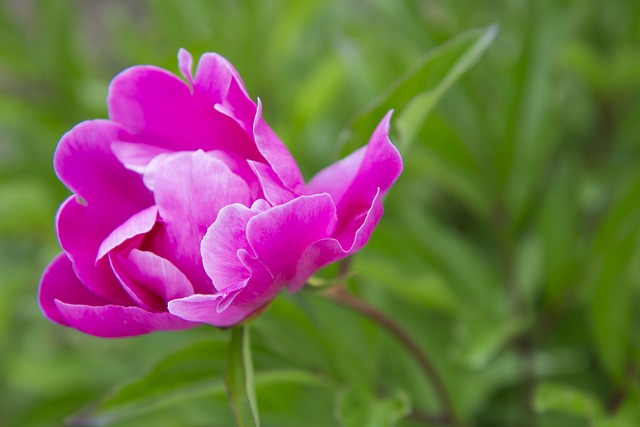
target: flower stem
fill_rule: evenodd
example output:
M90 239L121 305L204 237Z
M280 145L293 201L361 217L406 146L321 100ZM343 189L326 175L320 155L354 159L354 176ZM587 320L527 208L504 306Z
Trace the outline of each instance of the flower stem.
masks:
M360 313L372 320L392 335L408 352L413 357L420 367L424 374L432 385L443 412L443 415L438 417L430 417L433 419L438 419L440 425L462 426L456 417L451 400L443 381L432 363L416 342L401 326L388 316L370 304L345 290L344 286L336 285L318 294L334 302Z

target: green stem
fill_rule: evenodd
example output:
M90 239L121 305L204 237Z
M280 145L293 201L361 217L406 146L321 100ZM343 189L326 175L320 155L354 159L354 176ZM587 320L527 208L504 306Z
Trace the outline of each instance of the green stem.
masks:
M438 424L461 427L463 425L457 420L451 400L444 383L433 364L421 349L417 343L401 326L388 316L363 300L346 291L342 285L337 285L318 294L330 300L362 314L372 320L392 335L408 352L416 361L427 378L432 385L443 412L442 416L434 416L426 417L432 421L438 419Z

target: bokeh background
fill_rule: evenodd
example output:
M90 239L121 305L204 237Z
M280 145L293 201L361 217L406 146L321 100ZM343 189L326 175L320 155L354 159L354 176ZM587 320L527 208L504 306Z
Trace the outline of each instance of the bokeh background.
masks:
M293 153L307 178L340 156L339 137L351 119L430 51L465 30L497 23L501 31L483 59L452 87L422 125L415 142L404 152L405 171L386 199L386 214L369 244L354 260L348 288L396 319L418 341L444 378L458 414L469 426L640 426L640 310L640 2L632 0L488 0L364 0L144 1L0 0L0 426L56 426L121 382L135 382L75 418L76 425L151 426L233 426L220 381L227 332L207 327L120 340L102 340L54 325L42 318L35 299L41 271L58 251L52 221L58 204L69 194L52 172L52 154L61 135L79 121L106 116L105 99L109 80L130 65L149 63L177 72L176 53L183 46L195 55L214 50L228 58L241 73L251 95L261 97L266 118ZM306 291L281 297L252 326L260 408L264 426L437 426L423 415L440 413L432 388L401 346L371 322Z

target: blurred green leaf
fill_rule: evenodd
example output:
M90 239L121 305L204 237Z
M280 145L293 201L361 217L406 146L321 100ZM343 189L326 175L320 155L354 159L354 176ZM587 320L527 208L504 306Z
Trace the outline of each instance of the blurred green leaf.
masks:
M106 426L119 420L129 418L173 403L216 390L223 391L224 387L222 381L223 363L228 344L221 340L207 340L190 345L164 358L145 374L116 388L101 399L89 405L70 418L69 424L73 426Z
M634 304L634 291L633 284L640 280L640 189L640 179L636 179L621 191L621 195L615 198L613 203L595 238L590 256L590 265L592 281L592 291L589 295L590 299L590 323L599 354L605 367L618 382L623 381L631 356L631 338Z
M467 366L475 370L483 369L490 363L500 350L529 325L530 321L525 317L509 317L492 315L483 311L461 321L458 327L458 344L457 353Z
M566 288L578 286L581 282L576 270L577 262L580 255L581 245L577 244L580 218L579 214L576 169L568 165L563 165L548 192L547 199L544 203L540 222L544 257L546 285L545 292L550 300L555 301Z
M397 391L389 395L382 397L375 397L358 393L353 390L346 390L338 395L335 409L337 417L342 427L390 427L394 426L407 415L411 412L411 403L408 395L401 391Z
M56 211L51 196L44 184L34 180L15 180L8 183L0 183L0 235L14 235L20 233L25 233L48 229L52 223L52 215Z
M471 30L436 48L421 59L408 72L393 83L377 98L351 121L341 136L347 151L352 151L352 147L346 141L355 141L358 145L368 140L378 121L391 109L397 109L397 125L400 135L400 150L405 152L421 128L427 116L447 90L470 68L480 59L495 37L499 28L495 24L485 28Z
M598 401L588 393L563 384L548 382L539 383L535 393L534 404L536 411L541 413L554 412L581 417L589 420L594 421L603 413L603 409Z
M225 381L228 399L236 420L238 427L259 427L260 423L255 391L253 371L253 362L251 352L251 343L248 325L242 325L231 329L231 335L225 370Z

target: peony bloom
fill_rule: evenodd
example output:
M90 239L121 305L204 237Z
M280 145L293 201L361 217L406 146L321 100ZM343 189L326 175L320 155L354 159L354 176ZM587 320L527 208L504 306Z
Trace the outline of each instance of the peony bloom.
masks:
M261 117L262 104L252 102L237 71L222 57L213 53L203 54L193 77L191 55L183 49L178 53L179 69L187 81L154 66L135 66L124 71L110 83L108 101L109 120L83 121L63 136L55 152L54 165L57 175L74 194L61 204L56 219L57 234L63 252L52 261L41 278L39 293L40 308L50 320L95 336L118 337L186 328L203 323L230 328L262 310L284 288L295 293L318 268L358 251L368 240L383 212L382 198L403 169L400 156L388 138L390 113L383 119L366 146L325 169L306 184L290 153Z

